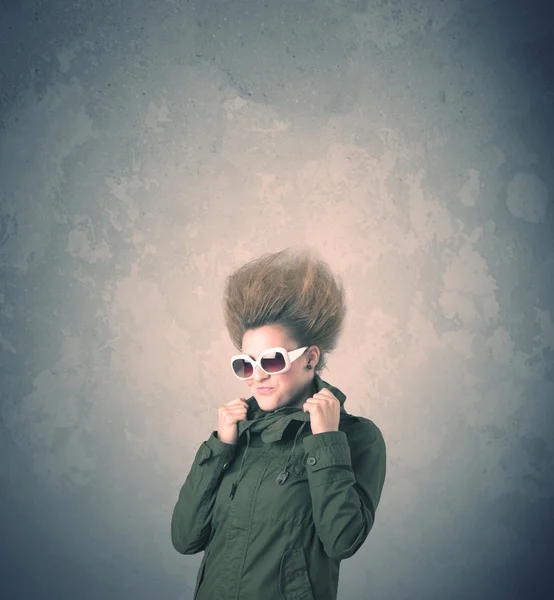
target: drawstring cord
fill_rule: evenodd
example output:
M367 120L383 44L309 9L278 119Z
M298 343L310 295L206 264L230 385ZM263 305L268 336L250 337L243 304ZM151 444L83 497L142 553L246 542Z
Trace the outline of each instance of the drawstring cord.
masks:
M288 464L291 457L294 453L298 437L308 422L304 422L297 432L294 441L293 447L287 458L284 469L279 475L276 480L277 483L281 485L285 483L290 473L287 469ZM246 449L243 455L237 478L231 487L230 495L230 499L233 499L239 482L241 478L241 475L244 462L249 446L251 433L249 429L246 430L247 436L247 442Z
M294 442L293 447L287 458L284 469L279 475L276 480L277 483L281 485L285 483L290 473L286 468L292 455L294 452L298 437L308 422L304 422L297 432Z

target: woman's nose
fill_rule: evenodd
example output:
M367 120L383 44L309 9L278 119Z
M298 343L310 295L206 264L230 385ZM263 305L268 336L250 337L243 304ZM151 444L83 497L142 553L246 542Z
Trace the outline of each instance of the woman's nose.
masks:
M258 379L263 379L267 377L267 374L263 371L259 365L255 367L253 375L253 378Z

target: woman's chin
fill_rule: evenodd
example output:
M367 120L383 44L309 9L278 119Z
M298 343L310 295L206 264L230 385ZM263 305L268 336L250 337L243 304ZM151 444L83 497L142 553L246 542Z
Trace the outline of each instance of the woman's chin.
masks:
M267 396L258 394L256 396L258 403L261 407L272 406L276 404L274 399L272 398L268 398Z
M265 411L270 411L275 410L278 406L276 400L272 397L270 398L265 395L261 394L257 394L256 399L260 408Z

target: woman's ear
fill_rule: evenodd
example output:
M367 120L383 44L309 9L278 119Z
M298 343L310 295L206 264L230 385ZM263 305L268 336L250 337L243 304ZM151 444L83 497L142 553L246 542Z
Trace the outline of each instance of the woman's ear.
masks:
M319 350L316 346L310 352L310 363L314 369L317 364L319 360L320 355Z

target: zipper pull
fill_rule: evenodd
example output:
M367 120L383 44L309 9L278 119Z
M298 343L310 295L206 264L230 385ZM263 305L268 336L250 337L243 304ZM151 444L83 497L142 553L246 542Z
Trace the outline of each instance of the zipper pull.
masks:
M234 497L237 486L237 482L234 482L231 487L230 498L231 499L235 498Z

